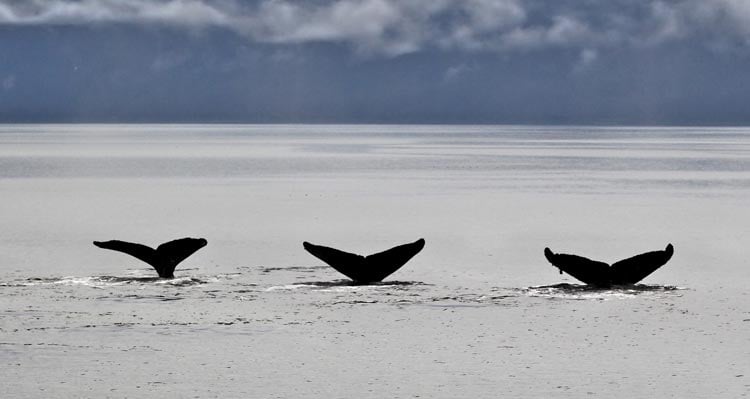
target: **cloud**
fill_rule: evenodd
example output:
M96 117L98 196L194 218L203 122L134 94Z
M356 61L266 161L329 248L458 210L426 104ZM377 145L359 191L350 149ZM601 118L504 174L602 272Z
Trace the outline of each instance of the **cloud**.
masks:
M447 83L453 81L457 79L463 75L471 73L477 69L474 65L468 65L463 63L456 65L452 66L446 69L443 76L443 81Z
M580 52L577 63L574 66L572 73L582 73L592 68L595 63L599 57L598 51L589 48L585 48Z
M158 72L167 71L178 67L186 63L190 58L190 54L183 52L170 52L161 54L155 58L151 66L151 69Z
M167 1L157 0L11 0L0 2L0 23L26 25L57 24L83 24L117 22L122 23L148 23L192 26L227 25L228 9L210 4L213 2L196 0L171 0Z
M116 23L158 25L192 29L219 28L233 31L254 41L279 44L334 43L347 45L359 53L396 56L431 48L449 51L526 51L550 48L597 49L616 46L657 46L671 42L703 40L708 43L727 42L750 47L750 3L746 0L673 0L586 2L571 0L271 0L250 1L230 0L0 0L0 25L83 25Z
M16 84L16 79L15 75L9 75L5 77L4 77L0 83L0 85L4 91L8 91L14 88Z
M585 49L581 52L580 57L580 63L585 66L589 65L595 61L598 57L598 53L594 50L590 49Z

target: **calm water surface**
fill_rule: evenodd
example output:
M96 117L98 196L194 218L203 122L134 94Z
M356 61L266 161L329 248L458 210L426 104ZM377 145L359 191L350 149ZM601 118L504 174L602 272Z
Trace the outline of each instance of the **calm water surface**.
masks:
M0 125L0 361L1 397L238 397L583 397L746 397L750 391L750 271L746 259L750 233L750 128L623 128L468 126L184 125ZM671 242L675 247L674 259L635 287L594 291L559 273L542 257L544 246L611 262L645 251L661 249ZM428 241L424 251L380 285L352 286L301 248L303 240L368 254L421 237ZM131 257L93 247L92 240L120 239L153 245L183 236L205 237L210 244L177 267L175 280L156 280L154 272Z

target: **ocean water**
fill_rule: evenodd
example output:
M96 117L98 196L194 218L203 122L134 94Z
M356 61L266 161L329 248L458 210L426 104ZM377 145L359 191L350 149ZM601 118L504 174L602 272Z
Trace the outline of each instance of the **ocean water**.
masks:
M309 125L2 125L0 133L0 397L272 397L381 398L610 397L739 398L750 393L750 265L746 259L750 241L750 128L716 128ZM664 248L670 242L676 249L672 260L636 286L606 290L589 289L551 266L542 255L545 247L611 262L642 252ZM303 250L303 240L368 255L422 237L427 243L424 250L380 285L356 286ZM154 245L184 236L204 237L210 243L178 266L175 280L160 280L148 266L129 256L93 247L93 240L120 239Z

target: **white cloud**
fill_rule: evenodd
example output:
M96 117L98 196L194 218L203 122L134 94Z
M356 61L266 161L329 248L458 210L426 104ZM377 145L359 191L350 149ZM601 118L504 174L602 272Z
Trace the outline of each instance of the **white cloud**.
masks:
M598 52L595 49L585 48L580 52L577 63L574 66L571 72L575 74L584 73L592 68L595 64L599 56Z
M118 22L147 23L163 23L189 26L202 25L221 25L226 23L228 15L222 10L206 1L196 0L41 0L14 1L2 1L0 5L0 23L11 24L76 24Z
M655 28L649 38L653 42L661 42L667 40L679 38L686 34L686 30L684 14L677 8L671 7L662 1L658 1L651 4L651 16L656 21Z
M430 48L469 51L505 51L568 47L580 50L620 45L654 45L703 37L707 40L750 43L750 0L662 0L591 2L548 0L269 0L250 1L230 0L0 0L0 25L60 25L126 23L160 25L198 29L213 27L231 30L256 41L285 44L290 43L328 42L346 44L362 53L394 56Z

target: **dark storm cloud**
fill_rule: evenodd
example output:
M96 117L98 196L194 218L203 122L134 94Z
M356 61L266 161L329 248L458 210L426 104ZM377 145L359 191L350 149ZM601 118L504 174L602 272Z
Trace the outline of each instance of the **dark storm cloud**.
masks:
M746 0L676 0L648 1L626 0L263 0L0 0L0 121L156 121L528 123L606 123L727 124L750 123L750 73L750 2Z
M0 2L0 23L8 25L91 24L124 23L174 26L195 29L212 27L230 30L255 41L282 44L320 42L345 43L362 53L394 56L429 49L480 51L502 51L535 49L551 47L575 47L592 51L604 47L631 45L658 45L669 41L705 39L707 44L717 46L741 46L750 44L750 3L745 0L599 1L543 0L408 0L268 1L196 0L13 0Z

